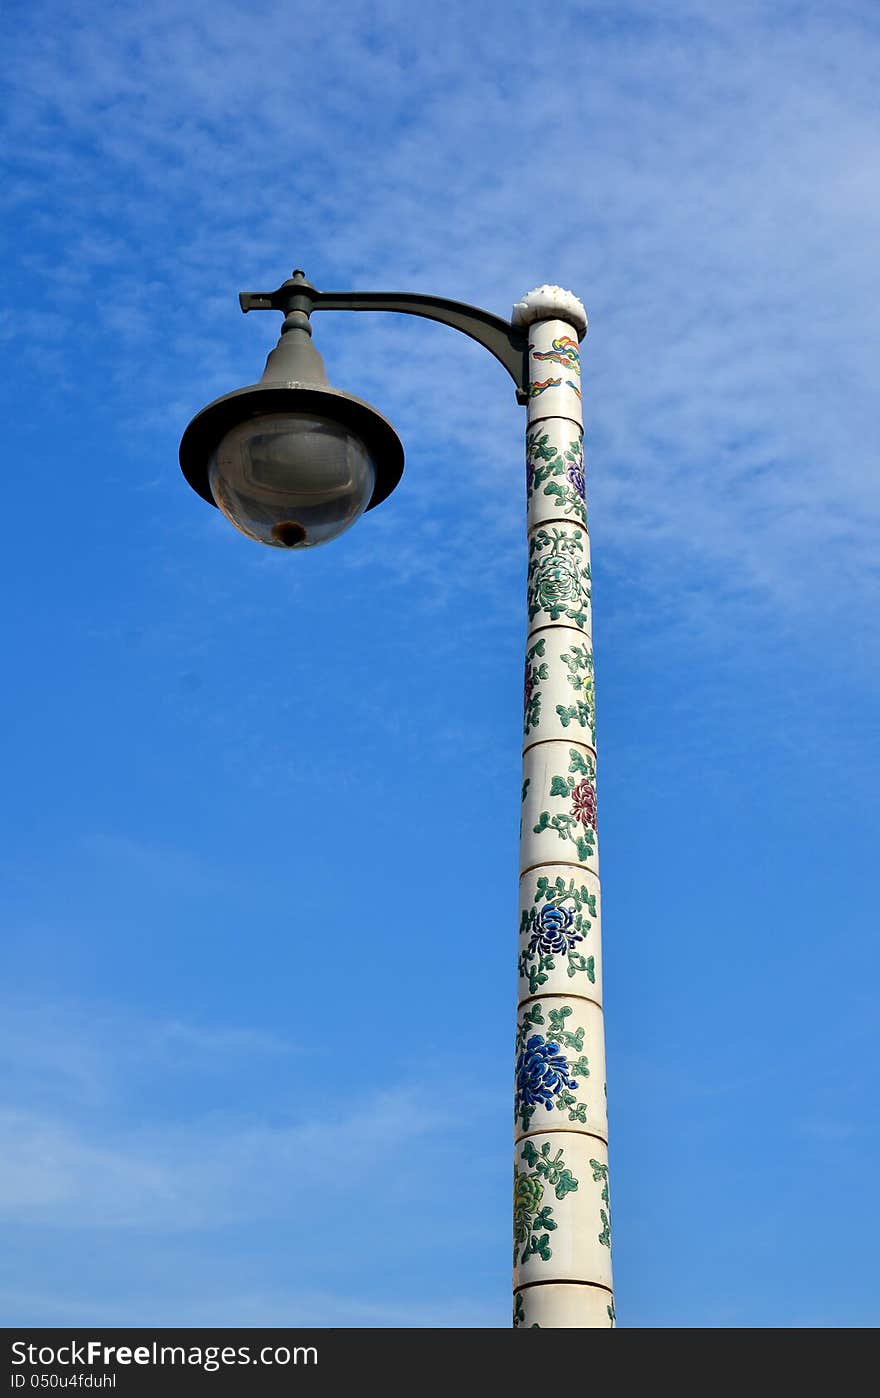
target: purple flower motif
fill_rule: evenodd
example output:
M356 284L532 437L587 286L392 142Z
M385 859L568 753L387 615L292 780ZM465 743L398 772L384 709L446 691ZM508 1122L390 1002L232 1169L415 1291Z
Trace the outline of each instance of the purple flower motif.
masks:
M565 954L584 938L582 933L573 930L574 914L570 909L552 904L545 904L538 913L533 909L531 915L531 932L528 953L538 952L544 955Z
M583 499L585 495L585 482L582 456L578 456L577 458L569 462L566 469L566 477L570 483Z
M553 1110L554 1100L563 1088L576 1089L579 1082L570 1078L568 1063L557 1043L545 1040L539 1033L530 1037L518 1056L516 1070L515 1112L529 1119L535 1108L543 1104L547 1110Z

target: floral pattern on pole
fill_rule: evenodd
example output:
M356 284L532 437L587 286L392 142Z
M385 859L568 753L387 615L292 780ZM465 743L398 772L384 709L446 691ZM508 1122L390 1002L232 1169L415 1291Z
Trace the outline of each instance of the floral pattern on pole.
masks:
M577 1100L573 1092L580 1087L579 1079L589 1077L589 1063L583 1052L584 1030L582 1026L573 1032L565 1029L565 1022L573 1013L571 1005L564 1005L548 1012L549 1027L546 1035L529 1033L530 1029L545 1024L541 1003L526 1008L517 1031L515 1114L523 1131L528 1130L536 1110L542 1106L548 1111L568 1111L568 1121L587 1124L587 1104ZM580 1056L576 1060L569 1061L563 1049L571 1049Z
M556 705L556 712L563 727L568 727L569 723L576 722L582 727L588 729L592 735L595 731L594 664L592 650L585 644L574 644L560 657L568 669L567 679L572 688L576 691L577 697L573 705Z
M578 1181L565 1165L562 1147L551 1159L549 1143L545 1142L539 1150L528 1139L523 1145L520 1158L528 1168L522 1171L515 1165L514 1182L514 1265L519 1247L524 1248L519 1262L525 1263L529 1257L537 1255L544 1261L548 1261L552 1255L549 1235L559 1226L553 1216L553 1206L543 1204L545 1184L553 1189L557 1200L562 1201L568 1193L578 1190Z
M526 1327L526 1320L524 1304L521 1293L516 1293L514 1300L513 1323L513 1328L542 1328L538 1322L533 1322L530 1326Z
M581 367L577 336L587 327L582 308L556 288L539 288L516 309L529 330L530 383L526 448L528 519L527 641L524 680L524 797L520 855L521 883L518 972L520 1001L516 1036L514 1230L515 1285L514 1326L613 1325L607 1166L601 1166L607 1129L602 1091L604 1057L601 1000L593 658L590 637L592 596L580 399ZM578 1191L568 1205L561 1202L570 1190Z
M582 442L580 436L575 437L561 453L550 442L550 434L538 427L527 435L527 499L531 500L534 493L541 489L544 496L555 497L556 504L563 514L575 517L586 525L585 485Z
M564 680L574 692L573 703L556 703L555 712L562 730L574 725L583 730L583 738L590 746L595 747L594 665L589 640L585 637L583 642L570 645L559 654L555 640L548 651L546 639L542 635L527 648L524 681L524 736L528 737L533 730L541 726L541 737L549 737L552 730L552 716L546 713L545 722L541 725L546 682L553 681L560 662L565 668Z
M570 748L569 776L552 776L549 797L566 798L570 809L560 812L541 811L537 824L533 828L535 835L554 828L561 840L567 840L574 844L580 861L585 862L594 856L596 841L597 809L595 778L595 762L590 754Z
M597 1238L600 1244L610 1249L611 1243L608 1166L591 1158L590 1165L593 1171L593 1182L603 1182L600 1198L608 1208L600 1208L600 1216L602 1223L602 1228Z
M545 640L541 637L531 646L527 648L525 667L524 694L524 732L526 736L539 723L541 704L541 693L537 682L548 679L548 669L542 658L545 653Z
M527 945L520 953L518 970L520 978L528 980L529 994L535 994L548 979L548 972L556 970L556 957L567 959L567 975L571 978L580 972L585 974L591 985L595 984L595 956L585 957L578 946L584 939L597 916L596 895L590 893L585 885L577 886L571 877L567 885L561 876L552 881L545 876L539 876L534 903L542 906L523 910L520 931L529 937Z
M512 1328L545 1328L537 1321L529 1321L523 1292L516 1292L514 1300ZM605 1312L608 1317L608 1328L616 1328L616 1315L613 1297L605 1306ZM541 1288L534 1289L530 1288L527 1294L531 1302L536 1293L540 1295ZM585 1318L584 1323L590 1324Z
M588 624L591 595L591 576L585 537L580 529L567 531L559 527L540 527L529 541L529 571L527 595L528 616L531 623L542 612L554 623L564 616L582 628Z

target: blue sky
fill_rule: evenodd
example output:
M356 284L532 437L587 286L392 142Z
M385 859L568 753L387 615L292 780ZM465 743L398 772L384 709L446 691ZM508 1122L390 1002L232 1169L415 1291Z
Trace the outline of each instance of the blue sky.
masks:
M877 583L878 15L870 3L461 3L230 4L12 4L6 7L4 237L7 272L0 345L7 440L4 633L0 1165L0 1313L7 1324L507 1326L519 753L524 600L522 412L495 360L446 328L404 318L321 313L315 334L333 382L373 402L400 430L408 460L400 490L334 545L297 557L248 544L187 488L176 465L180 431L205 401L259 376L278 318L239 315L236 292L274 286L298 265L320 286L432 291L508 314L512 301L543 280L575 289L591 314L584 363L594 582L609 1094L618 1315L622 1326L856 1326L877 1324Z

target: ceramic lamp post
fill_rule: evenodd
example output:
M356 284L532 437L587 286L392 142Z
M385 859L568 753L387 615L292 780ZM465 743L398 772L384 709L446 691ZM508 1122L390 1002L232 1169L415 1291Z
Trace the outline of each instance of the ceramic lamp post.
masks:
M600 955L589 547L584 490L579 344L588 324L583 306L571 293L546 285L528 294L514 309L512 322L462 303L416 293L320 292L298 270L274 292L241 293L241 310L275 310L285 315L281 337L259 382L226 394L201 410L185 430L180 448L181 468L194 491L221 509L240 532L262 543L295 551L333 539L392 493L403 471L403 450L395 431L374 407L330 385L312 341L311 314L317 310L384 311L423 316L459 330L486 347L513 378L518 402L527 406L528 582L520 893L519 978L515 1112L514 1325L531 1327L607 1327L613 1324Z
M585 499L579 342L588 327L584 307L573 295L553 286L532 291L514 309L514 323L529 328L529 378L527 444L528 625L525 673L515 1125L514 1224L514 1325L529 1327L608 1327L614 1324L611 1266L596 801L596 753L591 614L590 549Z

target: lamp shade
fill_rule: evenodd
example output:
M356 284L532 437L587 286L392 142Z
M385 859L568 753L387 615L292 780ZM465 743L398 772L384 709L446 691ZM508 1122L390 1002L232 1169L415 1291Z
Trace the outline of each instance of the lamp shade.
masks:
M310 547L336 537L352 525L363 512L382 502L398 483L403 471L403 448L392 426L368 403L327 385L274 382L242 388L210 403L189 424L180 443L180 464L187 481L203 498L219 507L241 533L268 545L286 548Z

